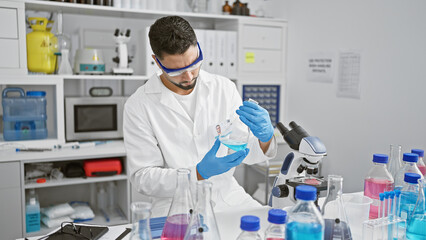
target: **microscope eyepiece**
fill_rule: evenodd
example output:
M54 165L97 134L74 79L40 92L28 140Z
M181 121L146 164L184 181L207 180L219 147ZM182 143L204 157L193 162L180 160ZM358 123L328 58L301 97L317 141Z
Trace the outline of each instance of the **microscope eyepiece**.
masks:
M130 36L130 31L131 33L130 29L127 29L125 36L128 37Z
M297 169L297 171L299 174L303 172L303 171L307 168L302 165L300 165Z
M117 28L114 33L114 36L118 37L119 35L119 31L121 31Z

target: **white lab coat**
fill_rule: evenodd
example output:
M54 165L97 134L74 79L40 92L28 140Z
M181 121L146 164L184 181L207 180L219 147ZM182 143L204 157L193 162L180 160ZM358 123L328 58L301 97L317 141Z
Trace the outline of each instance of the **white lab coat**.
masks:
M127 153L127 161L133 186L138 192L152 197L153 207L152 216L156 217L167 215L176 188L177 168L188 168L191 172L191 182L194 186L197 180L196 167L213 145L217 134L215 126L219 123L236 115L235 111L243 103L234 83L228 79L220 76L211 74L201 70L197 82L196 111L193 121L183 109L172 92L165 87L156 73L127 100L124 111L124 140ZM233 176L234 168L226 173L211 177L209 181L213 182L212 193L212 199L215 211L255 206L260 205L246 193ZM252 135L248 145L250 152L244 162L250 164L261 162L275 157L277 148L275 138L272 142L266 156L259 146L257 138ZM216 156L224 156L228 154L228 148L221 146Z

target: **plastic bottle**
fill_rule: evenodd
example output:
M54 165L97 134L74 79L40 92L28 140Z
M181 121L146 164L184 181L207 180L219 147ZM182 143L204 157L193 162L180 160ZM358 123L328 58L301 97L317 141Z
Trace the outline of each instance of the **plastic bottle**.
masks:
M152 240L152 236L151 233L149 219L150 221L150 211L152 207L151 203L145 202L135 202L131 204L132 218L133 219L132 230L130 235L129 240Z
M241 217L241 220L240 227L242 231L238 237L237 236L237 240L262 240L261 236L259 235L258 231L260 228L260 219L256 216L251 215L248 215Z
M305 239L314 240L322 240L324 236L324 220L321 214L317 208L314 203L317 197L317 191L315 187L306 185L300 185L296 187L296 195L297 203L291 210L288 214L288 221L286 225L286 233L285 238L288 240L307 240Z
M110 211L113 211L115 209L116 203L116 187L114 182L113 181L109 181L111 182L108 182L107 190L108 200L108 207Z
M26 210L26 233L40 231L40 205L38 199L38 197L35 192L35 189L30 189L28 196L27 195L26 207L25 212Z
M106 209L108 205L108 196L104 188L103 184L101 184L98 191L97 196L97 206L99 211L103 210L107 210Z
M265 233L265 240L284 240L285 238L285 224L287 216L287 212L283 210L279 209L270 209L268 213L268 220L270 224L266 230Z
M372 199L373 203L371 204L370 209L369 218L374 219L378 217L379 198L379 194L384 192L393 190L394 182L393 178L386 168L386 165L388 161L388 156L384 154L373 154L373 160L374 166L370 170L367 175L365 179L364 191L364 195Z
M414 212L414 208L416 204L419 193L419 185L418 180L421 179L421 175L416 173L405 173L404 178L404 182L405 182L401 190L400 203L400 209L398 215L400 217L405 220L409 223L411 218L411 216Z
M426 174L426 166L423 160L424 156L424 150L420 149L413 149L412 148L411 153L417 154L419 157L417 164L417 166L423 175L424 177Z
M403 156L403 165L399 171L398 172L395 179L395 189L400 189L403 187L404 181L404 174L407 173L416 173L420 175L423 180L423 175L417 166L417 164L419 157L417 154L411 153L404 153Z

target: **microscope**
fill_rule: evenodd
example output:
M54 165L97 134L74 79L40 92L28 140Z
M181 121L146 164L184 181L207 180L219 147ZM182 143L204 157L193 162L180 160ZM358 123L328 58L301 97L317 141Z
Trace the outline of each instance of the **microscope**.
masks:
M319 164L325 155L327 154L326 149L323 143L318 137L311 136L302 128L293 121L289 123L290 130L285 127L280 121L277 125L277 127L292 150L285 158L278 176L275 179L273 186L272 193L269 200L269 205L274 208L282 208L294 205L296 201L295 196L295 188L299 185L310 185L317 188L317 196L319 196L320 192L327 190L327 181L320 177L313 176L318 173Z
M116 29L114 33L114 39L117 45L117 48L118 56L114 57L113 61L118 64L118 67L114 68L113 69L113 74L126 75L132 75L134 71L127 65L131 62L131 58L128 55L128 51L126 43L130 42L130 29L127 29L125 34L124 34L118 29Z

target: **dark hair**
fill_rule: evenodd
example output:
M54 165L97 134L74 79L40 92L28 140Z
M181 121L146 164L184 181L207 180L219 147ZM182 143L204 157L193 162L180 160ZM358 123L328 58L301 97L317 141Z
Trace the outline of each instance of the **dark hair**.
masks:
M178 16L168 16L156 20L154 24L150 27L149 36L150 43L153 53L160 59L162 59L164 53L172 55L177 54L182 54L188 50L191 45L197 45L197 39L194 31L189 22L182 18Z

